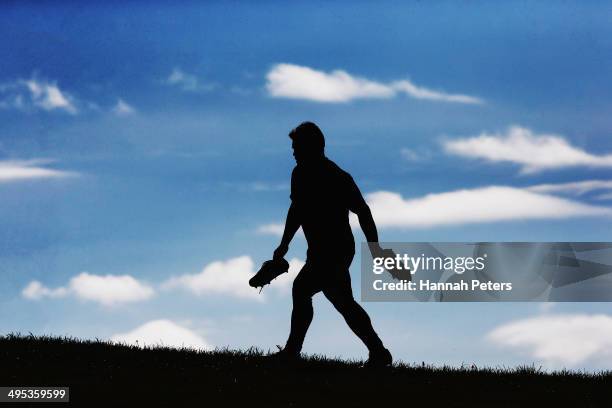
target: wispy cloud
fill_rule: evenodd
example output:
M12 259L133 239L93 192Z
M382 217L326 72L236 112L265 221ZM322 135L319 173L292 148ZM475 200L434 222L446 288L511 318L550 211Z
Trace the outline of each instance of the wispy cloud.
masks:
M483 133L478 136L443 141L443 146L447 153L469 158L478 158L493 162L508 162L518 164L522 166L521 172L526 174L546 170L580 166L589 167L612 167L612 154L600 155L589 153L580 148L573 146L563 137L555 134L536 134L532 130L518 126L513 126L504 134Z
M567 366L572 367L584 362L599 360L610 361L612 357L612 317L604 314L592 314L553 315L548 314L514 321L503 324L488 333L487 339L499 346L517 350L526 354L531 357L555 366Z
M29 90L34 104L46 110L62 109L72 114L77 113L77 110L70 100L68 95L61 91L57 84L46 82L38 81L32 79L24 82Z
M41 282L37 281L32 281L22 290L22 294L26 299L35 300L39 300L45 298L59 298L63 297L68 296L69 292L68 288L62 287L54 288L52 289L44 286Z
M282 236L282 235L284 231L284 224L278 223L271 223L267 224L264 224L257 227L256 232L259 234L263 235L267 235Z
M113 306L121 304L143 301L152 297L155 292L153 288L148 285L141 282L129 275L95 275L85 272L73 277L66 286L55 288L48 288L38 281L32 281L23 289L22 294L24 298L31 300L40 300L46 298L59 298L73 296L82 300L95 302L105 306Z
M180 348L184 347L207 350L212 348L208 342L200 335L194 331L188 328L166 319L160 319L147 322L128 332L116 334L111 337L111 341L119 343L134 345L141 347L150 346L163 346L167 347Z
M342 70L336 70L329 72L320 71L309 67L283 63L274 65L267 74L267 81L266 88L272 97L308 100L317 102L336 103L346 102L356 99L386 99L394 97L400 94L405 94L412 98L425 100L469 104L479 104L484 102L479 98L460 94L451 94L419 86L406 79L387 83L383 83L352 75Z
M580 196L593 191L602 190L612 190L612 180L587 180L583 181L565 183L543 184L528 187L527 190L540 193L564 193L577 196Z
M128 116L134 113L135 113L135 109L129 104L125 101L123 99L119 98L116 104L112 109L112 112L118 116Z
M271 223L259 225L255 230L255 233L261 235L269 235L278 237L282 237L284 230L284 223ZM296 237L303 237L303 231L300 227L296 233Z
M51 168L43 167L42 165L53 162L53 160L47 159L33 159L29 160L8 160L0 161L0 183L14 182L27 180L64 178L77 176L77 173L52 169Z
M400 150L400 154L403 159L408 162L419 162L423 161L428 160L432 157L431 151L423 149L418 149L402 148Z
M228 295L239 298L261 301L265 301L265 294L259 294L258 291L248 285L248 281L256 272L254 262L250 256L242 256L222 261L215 261L205 266L201 272L194 274L188 274L171 278L161 286L167 289L179 288L200 296L211 294ZM304 263L295 258L290 261L290 268L289 273L282 276L273 281L271 288L285 294L287 286L291 284L291 280L288 275L294 276Z
M215 84L211 83L204 83L199 80L198 77L192 74L188 73L177 67L175 67L165 81L167 85L175 86L179 88L184 91L191 92L205 92L210 91L215 88Z
M289 189L289 185L285 183L270 183L266 182L256 181L257 182L248 183L246 187L251 191L262 192L280 191L284 191Z
M47 111L63 111L72 114L78 113L73 97L64 91L60 89L57 83L34 78L26 80L21 79L10 83L0 84L0 108L11 108L21 110L32 110L41 109Z
M612 200L612 192L608 192L610 193L603 193L599 195L596 197L595 198L599 200Z
M276 192L289 190L289 184L285 183L277 183L261 181L243 182L230 182L220 181L219 186L225 189L235 190L243 192Z
M390 228L419 228L532 219L562 219L576 217L601 216L612 216L612 208L591 205L555 196L533 192L526 189L504 186L488 186L483 188L467 189L431 194L416 198L404 198L398 193L386 191L375 192L366 195L366 199L371 209L377 226Z

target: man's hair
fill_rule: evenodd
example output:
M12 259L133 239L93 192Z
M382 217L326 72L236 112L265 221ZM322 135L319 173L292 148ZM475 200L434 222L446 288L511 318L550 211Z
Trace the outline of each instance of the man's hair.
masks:
M312 122L308 121L302 123L289 133L289 137L293 140L302 143L314 152L322 153L323 155L325 143L324 135L318 126Z

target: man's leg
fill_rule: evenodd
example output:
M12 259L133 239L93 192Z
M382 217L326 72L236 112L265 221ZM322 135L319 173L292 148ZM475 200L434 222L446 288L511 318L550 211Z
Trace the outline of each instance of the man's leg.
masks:
M284 350L291 354L299 354L302 348L305 336L313 318L312 296L319 291L316 287L316 280L310 266L307 262L293 282L292 294L293 302L293 308L291 318L291 325L290 334Z
M353 296L349 272L348 269L341 271L330 271L337 279L330 280L327 285L323 288L323 292L326 297L341 314L350 328L362 341L371 353L380 353L384 348L382 341L374 330L370 318L367 313L355 300ZM338 267L343 268L346 266L339 266Z

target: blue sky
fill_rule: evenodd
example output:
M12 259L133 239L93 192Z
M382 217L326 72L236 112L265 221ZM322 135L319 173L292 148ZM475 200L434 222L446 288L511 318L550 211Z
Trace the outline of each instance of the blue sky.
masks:
M277 230L289 203L289 176L293 164L287 132L303 120L317 121L327 136L327 155L352 174L366 195L385 241L610 241L612 97L612 7L600 2L473 4L377 3L260 3L222 2L170 4L129 2L31 4L24 2L0 5L0 244L0 330L123 339L168 335L187 336L198 345L274 348L286 340L290 312L289 281L271 286L258 299L240 286L278 244ZM367 303L375 326L398 359L438 363L508 365L536 362L547 367L602 369L610 366L612 316L608 304L459 304ZM367 353L321 295L314 300L317 314L305 346L306 351L361 358ZM495 329L527 330L533 325L543 329L514 344L491 340ZM554 337L580 344L585 334L600 341L585 355L578 346L550 355L541 350L560 348ZM482 205L478 218L466 214L462 190ZM304 240L298 236L289 254L297 266L306 254ZM506 195L502 202L492 186L502 186ZM355 289L359 278L357 261L352 270ZM394 215L384 217L389 204Z

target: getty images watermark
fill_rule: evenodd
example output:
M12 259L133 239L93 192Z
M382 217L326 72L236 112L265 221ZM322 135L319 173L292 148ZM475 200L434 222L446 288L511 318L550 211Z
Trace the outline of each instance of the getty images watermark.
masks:
M573 301L612 301L612 243L598 242L549 242L545 243L525 242L443 243L420 243L389 242L381 243L381 247L390 250L373 258L366 242L361 245L361 296L363 301L443 301L447 302L494 301L550 301L554 302Z

